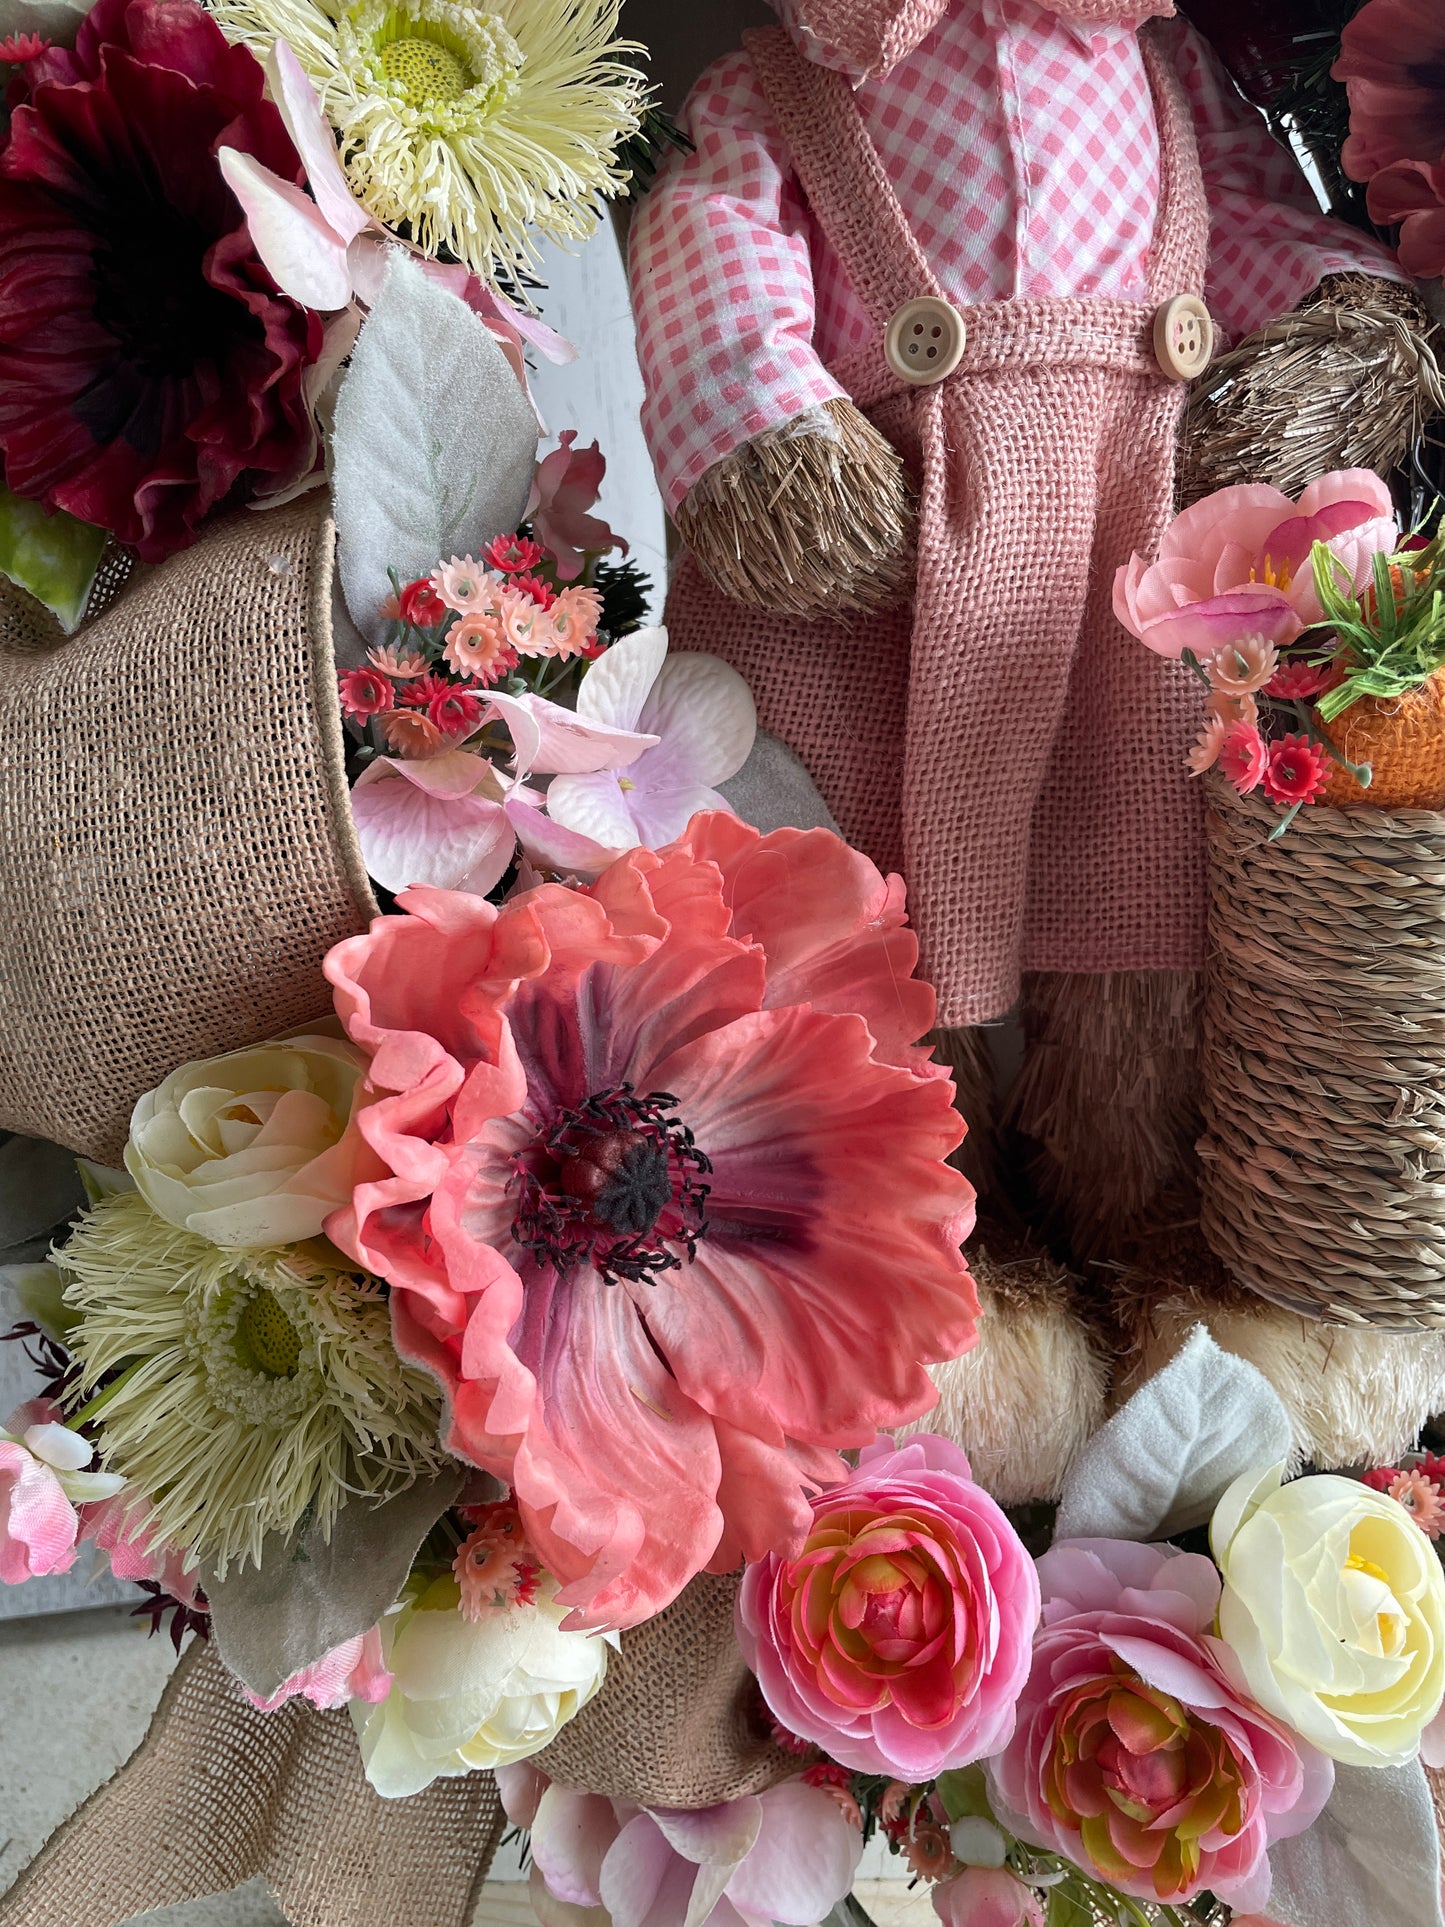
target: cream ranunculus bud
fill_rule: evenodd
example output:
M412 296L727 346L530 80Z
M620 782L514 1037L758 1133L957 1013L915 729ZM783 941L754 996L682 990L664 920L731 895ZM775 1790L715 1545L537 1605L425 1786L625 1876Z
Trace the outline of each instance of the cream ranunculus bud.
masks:
M148 1204L164 1220L227 1248L277 1247L317 1236L329 1214L350 1201L354 1186L382 1170L352 1123L364 1100L364 1056L347 1042L323 1036L308 1036L258 1046L184 1066L139 1101L133 1114L124 1164Z
M1347 1478L1314 1475L1284 1485L1280 1466L1247 1474L1228 1488L1214 1514L1210 1542L1224 1578L1219 1633L1250 1693L1259 1704L1337 1761L1364 1767L1404 1764L1416 1755L1423 1731L1445 1698L1445 1576L1432 1543L1399 1503Z
M457 1589L443 1580L415 1603L383 1619L381 1631L386 1664L394 1677L391 1692L382 1704L351 1703L367 1780L383 1798L403 1798L418 1793L437 1779L518 1762L540 1751L597 1693L605 1677L609 1636L560 1630L566 1612L548 1599L550 1580L532 1603L516 1603L470 1620L454 1603Z

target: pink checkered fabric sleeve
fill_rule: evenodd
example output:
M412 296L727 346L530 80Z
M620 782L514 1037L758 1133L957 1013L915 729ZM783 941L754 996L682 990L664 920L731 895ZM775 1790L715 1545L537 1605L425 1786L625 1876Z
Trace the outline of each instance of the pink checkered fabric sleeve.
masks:
M1211 219L1210 264L1205 295L1213 315L1234 341L1293 309L1330 273L1361 272L1396 281L1405 279L1392 255L1368 237L1323 214L1293 159L1271 136L1261 116L1240 97L1208 44L1192 29L1179 22L1177 64L1192 107Z
M815 310L809 217L747 55L726 56L705 73L689 101L686 122L696 152L673 157L639 207L631 237L630 268L640 356L647 392L642 423L668 510L672 512L705 471L746 442L843 393L827 373L813 345Z

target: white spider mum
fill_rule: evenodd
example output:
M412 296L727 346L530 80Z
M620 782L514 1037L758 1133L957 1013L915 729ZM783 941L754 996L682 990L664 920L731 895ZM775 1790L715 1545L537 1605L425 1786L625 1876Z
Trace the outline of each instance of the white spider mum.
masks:
M342 164L358 200L383 224L409 227L411 239L430 255L445 249L486 279L523 274L537 267L535 233L562 243L585 239L598 225L598 197L619 194L628 181L615 150L637 131L646 101L645 78L623 58L642 49L616 38L621 0L498 0L486 7L459 0L354 0L209 0L223 31L265 60L277 38L286 39L315 88L339 139Z
M321 1244L267 1252L224 1250L159 1218L137 1193L102 1199L53 1259L67 1279L65 1302L81 1315L65 1341L80 1364L79 1398L104 1387L85 1409L96 1424L102 1463L151 1502L146 1527L193 1557L213 1558L222 1574L232 1560L260 1563L262 1540L269 1531L288 1535L309 1515L327 1535L341 1505L351 1496L380 1500L443 1464L437 1394L426 1375L404 1364L393 1347L386 1290Z

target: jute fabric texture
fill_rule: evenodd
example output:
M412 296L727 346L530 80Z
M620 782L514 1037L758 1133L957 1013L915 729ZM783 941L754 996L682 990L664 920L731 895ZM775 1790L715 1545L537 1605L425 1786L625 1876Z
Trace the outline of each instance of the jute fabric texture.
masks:
M1445 1326L1445 813L1311 806L1273 843L1279 811L1257 796L1241 797L1217 774L1208 792L1210 954L1204 1012L1202 1182L1204 1236L1237 1278L1276 1303L1315 1317L1385 1329Z
M364 1781L356 1735L346 1712L320 1713L300 1699L267 1716L250 1707L210 1646L197 1643L183 1656L138 1752L50 1840L0 1904L0 1927L114 1927L139 1913L222 1892L261 1875L292 1927L468 1927L503 1824L495 1783L490 1773L437 1782L420 1796L385 1802Z
M286 509L230 517L193 548L128 583L112 606L65 641L37 604L0 582L0 1049L0 1127L55 1141L108 1163L118 1162L135 1100L181 1064L306 1025L331 1006L319 965L330 945L361 930L375 910L350 815L331 641L333 531L324 500L312 496Z
M800 1761L773 1745L759 1692L741 1657L733 1627L739 1575L704 1575L694 1580L672 1608L622 1636L621 1651L610 1656L603 1690L534 1761L541 1770L565 1785L652 1807L697 1808L757 1793L798 1773Z
M920 541L914 605L849 628L759 615L724 599L685 564L669 604L669 620L688 644L724 655L751 681L764 723L800 754L849 838L906 876L926 974L939 990L941 1024L956 1026L996 1019L1016 1002L1023 970L1087 972L1198 967L1204 930L1202 809L1181 768L1197 719L1186 678L1125 635L1111 612L1112 573L1134 549L1150 554L1171 514L1182 387L1163 378L1151 348L1156 303L1203 286L1208 220L1186 100L1165 54L1148 31L1143 35L1161 142L1163 189L1150 265L1150 303L1038 298L985 303L965 310L969 341L959 371L934 388L906 389L873 343L831 371L908 462L920 484ZM748 36L749 52L816 219L881 333L904 300L941 292L842 77L805 60L781 29Z

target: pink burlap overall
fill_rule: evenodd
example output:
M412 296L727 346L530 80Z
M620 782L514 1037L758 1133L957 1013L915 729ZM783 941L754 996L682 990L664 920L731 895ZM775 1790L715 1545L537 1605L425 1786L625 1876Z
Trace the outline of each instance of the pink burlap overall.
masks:
M942 292L886 175L845 78L807 61L780 28L749 34L748 49L815 218L873 320L877 340L833 367L834 376L901 453L920 484L919 556L914 604L847 625L768 615L725 599L685 557L669 598L667 620L677 646L721 654L751 682L762 721L801 755L848 837L886 868L902 869L943 1025L964 1026L999 1017L1016 1002L1022 971L1094 972L1199 967L1205 938L1202 808L1183 770L1200 705L1189 677L1130 638L1111 613L1112 576L1135 549L1150 554L1173 510L1176 445L1186 389L1161 371L1152 346L1156 309L1174 294L1203 292L1208 221L1192 125L1177 75L1146 27L1143 37L1161 142L1161 197L1148 274L1150 302L1017 298L965 309L968 343L958 371L934 387L908 387L890 369L882 344L889 321L905 301Z

